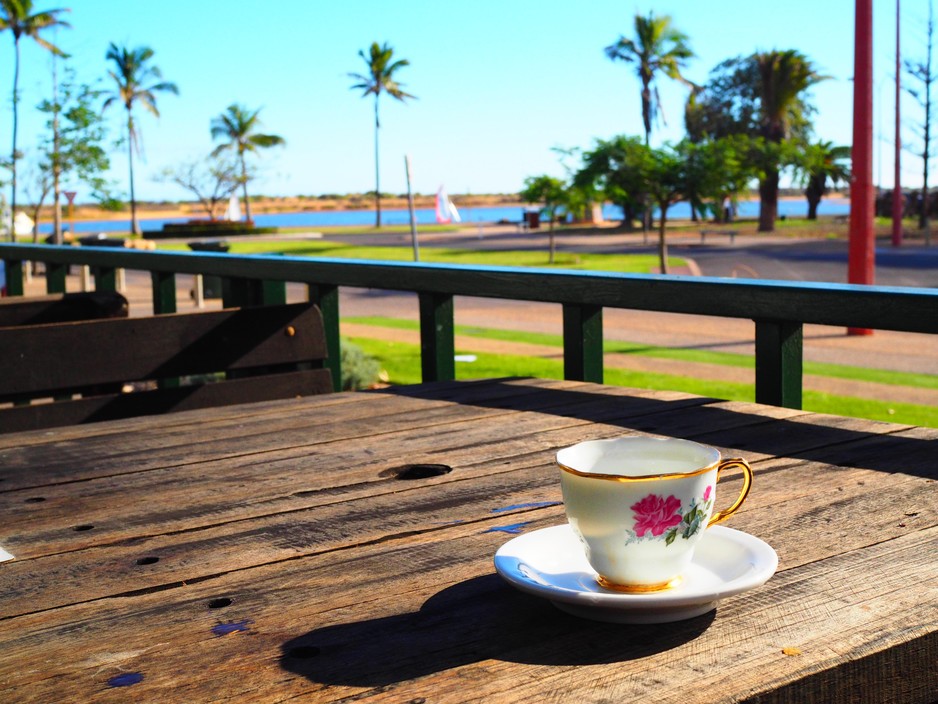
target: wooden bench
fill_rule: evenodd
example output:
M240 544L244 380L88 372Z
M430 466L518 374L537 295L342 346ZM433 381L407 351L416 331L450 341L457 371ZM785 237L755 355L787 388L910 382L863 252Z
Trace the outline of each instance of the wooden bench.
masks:
M735 238L737 231L733 229L700 229L701 244L705 244L707 235L724 235L729 236L731 244L735 244Z
M129 311L129 305L126 297L117 292L107 291L93 291L30 297L8 297L0 298L0 327L42 324L108 318L127 318Z
M310 303L133 318L100 320L0 328L0 404L0 433L242 403L326 393L334 390L330 371L322 367L327 348L320 309Z

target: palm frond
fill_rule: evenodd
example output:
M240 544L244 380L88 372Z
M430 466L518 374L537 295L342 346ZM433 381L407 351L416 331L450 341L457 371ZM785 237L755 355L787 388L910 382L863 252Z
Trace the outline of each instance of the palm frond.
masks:
M281 137L277 135L263 134L255 134L249 136L247 139L248 142L257 147L266 148L283 145L285 144L285 140Z

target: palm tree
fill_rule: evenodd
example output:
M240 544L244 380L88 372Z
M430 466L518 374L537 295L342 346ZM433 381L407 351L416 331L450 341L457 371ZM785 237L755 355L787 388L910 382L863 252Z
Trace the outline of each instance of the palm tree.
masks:
M849 182L850 170L851 148L847 146L834 146L830 141L821 141L815 144L808 145L802 155L799 166L808 203L808 210L807 219L814 221L817 217L817 207L823 196L828 193L828 179L835 185L839 182Z
M18 90L20 59L20 39L24 36L32 38L37 44L57 55L64 55L61 49L41 37L39 33L51 27L69 27L70 25L58 17L68 9L56 9L37 12L33 12L32 0L0 0L0 31L10 29L14 38L15 55L13 89L12 151L11 160L12 182L11 213L14 218L16 213L17 166L18 96ZM11 238L15 239L15 233L11 228Z
M803 120L801 94L810 87L825 78L817 73L809 59L796 50L757 53L750 57L758 76L757 87L759 99L759 132L770 150L790 137L792 124ZM766 167L759 181L760 200L759 231L773 231L777 211L779 175L778 160Z
M284 144L286 140L276 135L255 133L261 124L258 117L259 109L252 111L242 105L232 104L220 115L211 121L211 135L213 139L227 139L226 143L219 145L213 152L214 157L228 148L236 151L240 165L240 180L242 184L246 221L250 222L252 219L247 189L249 177L246 169L245 152L256 152L258 148L267 148Z
M163 81L160 69L150 63L155 51L146 46L129 49L125 46L119 47L114 43L110 43L105 59L114 61L114 69L107 71L118 86L105 101L103 108L107 108L111 104L119 101L127 110L127 133L132 233L140 234L140 228L137 220L134 184L133 154L139 143L139 134L136 128L133 116L133 106L138 103L146 110L159 118L155 94L164 92L178 95L178 88L174 83Z
M351 89L361 89L364 97L370 94L374 94L375 132L375 177L376 227L381 228L380 189L378 135L380 126L378 104L380 93L385 92L404 103L405 99L417 97L402 90L402 85L395 80L394 75L399 69L409 65L409 61L402 59L392 62L393 50L387 43L380 47L377 42L373 42L367 55L364 50L359 50L358 54L368 66L368 74L351 73L348 75L358 81Z
M694 55L689 47L687 35L673 27L671 17L667 15L657 16L650 12L646 18L638 14L634 17L635 40L621 36L617 42L605 48L605 52L610 60L621 60L627 63L634 63L641 83L642 114L645 133L645 144L648 145L652 124L658 110L660 100L655 82L658 74L663 73L670 78L686 83L680 72Z

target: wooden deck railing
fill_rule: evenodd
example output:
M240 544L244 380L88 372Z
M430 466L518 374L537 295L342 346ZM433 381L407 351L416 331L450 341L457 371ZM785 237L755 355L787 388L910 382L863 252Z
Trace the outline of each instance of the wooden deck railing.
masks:
M0 259L5 261L9 295L23 295L24 261L45 262L48 293L64 292L69 265L93 266L96 289L115 289L118 268L151 272L154 313L176 312L175 274L200 274L224 277L224 306L252 305L286 302L286 282L304 283L323 312L329 344L329 363L337 389L341 381L339 346L339 286L416 292L419 303L422 375L425 381L454 379L454 295L556 303L562 305L565 379L601 382L603 378L603 344L602 311L606 307L751 319L755 322L756 401L800 409L802 400L803 324L814 324L938 334L938 290L700 277L619 274L504 267L462 266L262 255L236 255L213 253L153 252L109 248L0 244Z

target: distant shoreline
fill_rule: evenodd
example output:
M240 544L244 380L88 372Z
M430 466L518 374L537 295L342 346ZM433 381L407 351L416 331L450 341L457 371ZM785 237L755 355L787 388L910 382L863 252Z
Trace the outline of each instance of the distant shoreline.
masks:
M374 210L374 199L366 196L334 197L288 197L251 199L252 216L285 213L359 211ZM208 219L208 211L199 202L161 203L137 202L137 219L162 219L175 218ZM515 194L505 195L466 195L454 199L459 207L495 206L500 207L524 207ZM112 220L126 220L130 218L129 204L119 211L108 211L94 204L82 204L74 207L74 221ZM392 197L384 196L381 201L382 211L401 211L409 208L406 197ZM435 208L435 196L420 195L414 198L415 208ZM52 218L52 206L45 206L40 213L44 222ZM67 204L62 206L63 223L69 219ZM221 218L225 209L223 205L216 215ZM241 208L244 215L245 208L242 201Z

